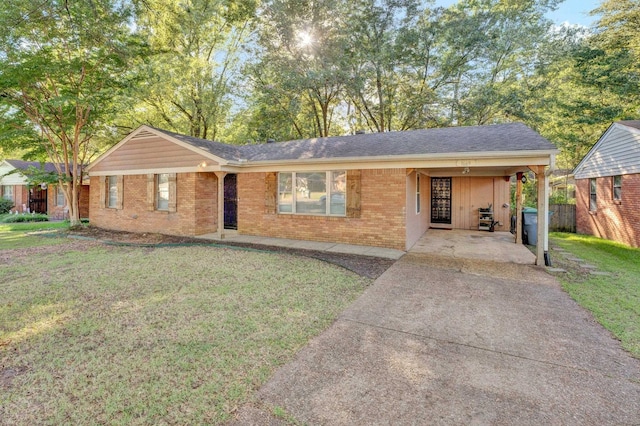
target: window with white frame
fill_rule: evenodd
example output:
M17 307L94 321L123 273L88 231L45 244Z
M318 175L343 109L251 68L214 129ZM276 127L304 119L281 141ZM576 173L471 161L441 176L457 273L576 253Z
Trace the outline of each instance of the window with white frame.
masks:
M13 185L3 185L2 188L2 197L7 200L14 201L14 198Z
M156 210L169 210L169 175L165 173L163 174L156 174Z
M617 201L621 201L622 189L622 176L620 175L616 175L618 176L613 176L613 190L612 192L613 196L613 200Z
M107 178L108 204L107 204L109 208L117 208L118 204L118 181L117 176L108 176Z
M420 185L420 174L417 173L416 176L416 214L420 214L421 210L421 206Z
M286 172L278 173L278 212L288 214L346 216L346 171L341 171Z
M56 193L56 206L64 206L65 204L65 198L63 189L61 186L57 186Z
M589 181L590 201L589 206L589 210L592 211L596 211L597 209L597 182L596 178L590 178Z

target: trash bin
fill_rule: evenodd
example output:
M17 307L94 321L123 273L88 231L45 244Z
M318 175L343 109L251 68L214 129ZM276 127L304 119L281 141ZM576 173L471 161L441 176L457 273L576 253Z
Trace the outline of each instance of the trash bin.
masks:
M523 244L530 245L537 245L537 209L531 208L525 208L522 210L523 232Z

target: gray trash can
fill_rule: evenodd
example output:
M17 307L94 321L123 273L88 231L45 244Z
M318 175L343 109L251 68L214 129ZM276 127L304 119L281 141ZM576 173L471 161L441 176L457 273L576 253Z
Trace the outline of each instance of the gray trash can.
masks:
M537 209L531 208L524 208L522 212L523 226L523 243L529 245L537 245Z

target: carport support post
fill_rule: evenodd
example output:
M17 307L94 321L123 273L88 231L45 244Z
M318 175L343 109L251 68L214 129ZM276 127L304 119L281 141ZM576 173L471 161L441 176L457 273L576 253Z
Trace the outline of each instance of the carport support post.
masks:
M215 174L217 178L217 196L217 233L219 239L225 239L224 228L224 179L227 173L225 172L216 171Z
M547 193L546 188L548 185L548 178L545 172L545 166L537 166L534 171L536 175L537 183L537 217L538 221L537 226L537 238L536 265L541 266L545 266L545 243L547 236L548 204L545 200Z
M516 239L515 244L523 244L522 237L522 178L523 174L520 172L516 174L517 179L516 180Z

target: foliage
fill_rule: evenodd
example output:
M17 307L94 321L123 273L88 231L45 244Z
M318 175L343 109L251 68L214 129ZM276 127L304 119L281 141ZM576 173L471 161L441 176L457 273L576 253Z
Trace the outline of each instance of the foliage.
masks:
M5 214L10 212L10 211L14 206L14 202L11 200L6 199L0 197L0 215Z
M19 214L10 214L3 217L0 221L2 223L13 223L34 222L44 222L49 221L49 217L45 214L25 213Z
M56 167L69 206L71 220L78 220L78 190L82 177L81 168L94 154L93 138L109 132L106 125L112 118L119 99L132 80L128 70L139 43L129 27L132 10L129 3L116 0L97 0L90 2L72 2L57 0L35 3L27 0L7 0L0 7L0 73L0 105L8 132L0 134L0 142L7 147L19 142L30 148L32 154L46 154Z
M599 270L610 275L591 275L583 268L572 266L571 261L561 258L555 259L556 265L568 269L568 273L559 276L565 290L581 305L592 312L596 319L622 342L623 347L632 353L635 357L640 358L640 264L637 260L640 255L640 249L627 246L611 241L584 235L553 233L550 239L551 243L558 246L588 263L596 266Z
M137 88L137 100L119 121L129 127L139 124L149 124L197 137L208 139L215 139L226 120L232 101L231 96L238 80L239 64L243 46L251 30L256 6L255 0L194 0L186 2L177 2L173 0L146 0L137 18L138 29L148 41L153 53L141 71L145 81Z
M37 255L10 251L10 260L0 271L3 289L0 295L0 363L6 371L16 372L10 377L11 391L0 393L4 422L11 424L88 424L93 423L134 424L220 424L231 419L236 408L252 400L252 393L314 336L330 325L341 311L362 292L368 281L342 269L316 260L286 255L198 246L154 249L95 245L62 238L39 238L44 242L59 241L61 245L40 250Z

